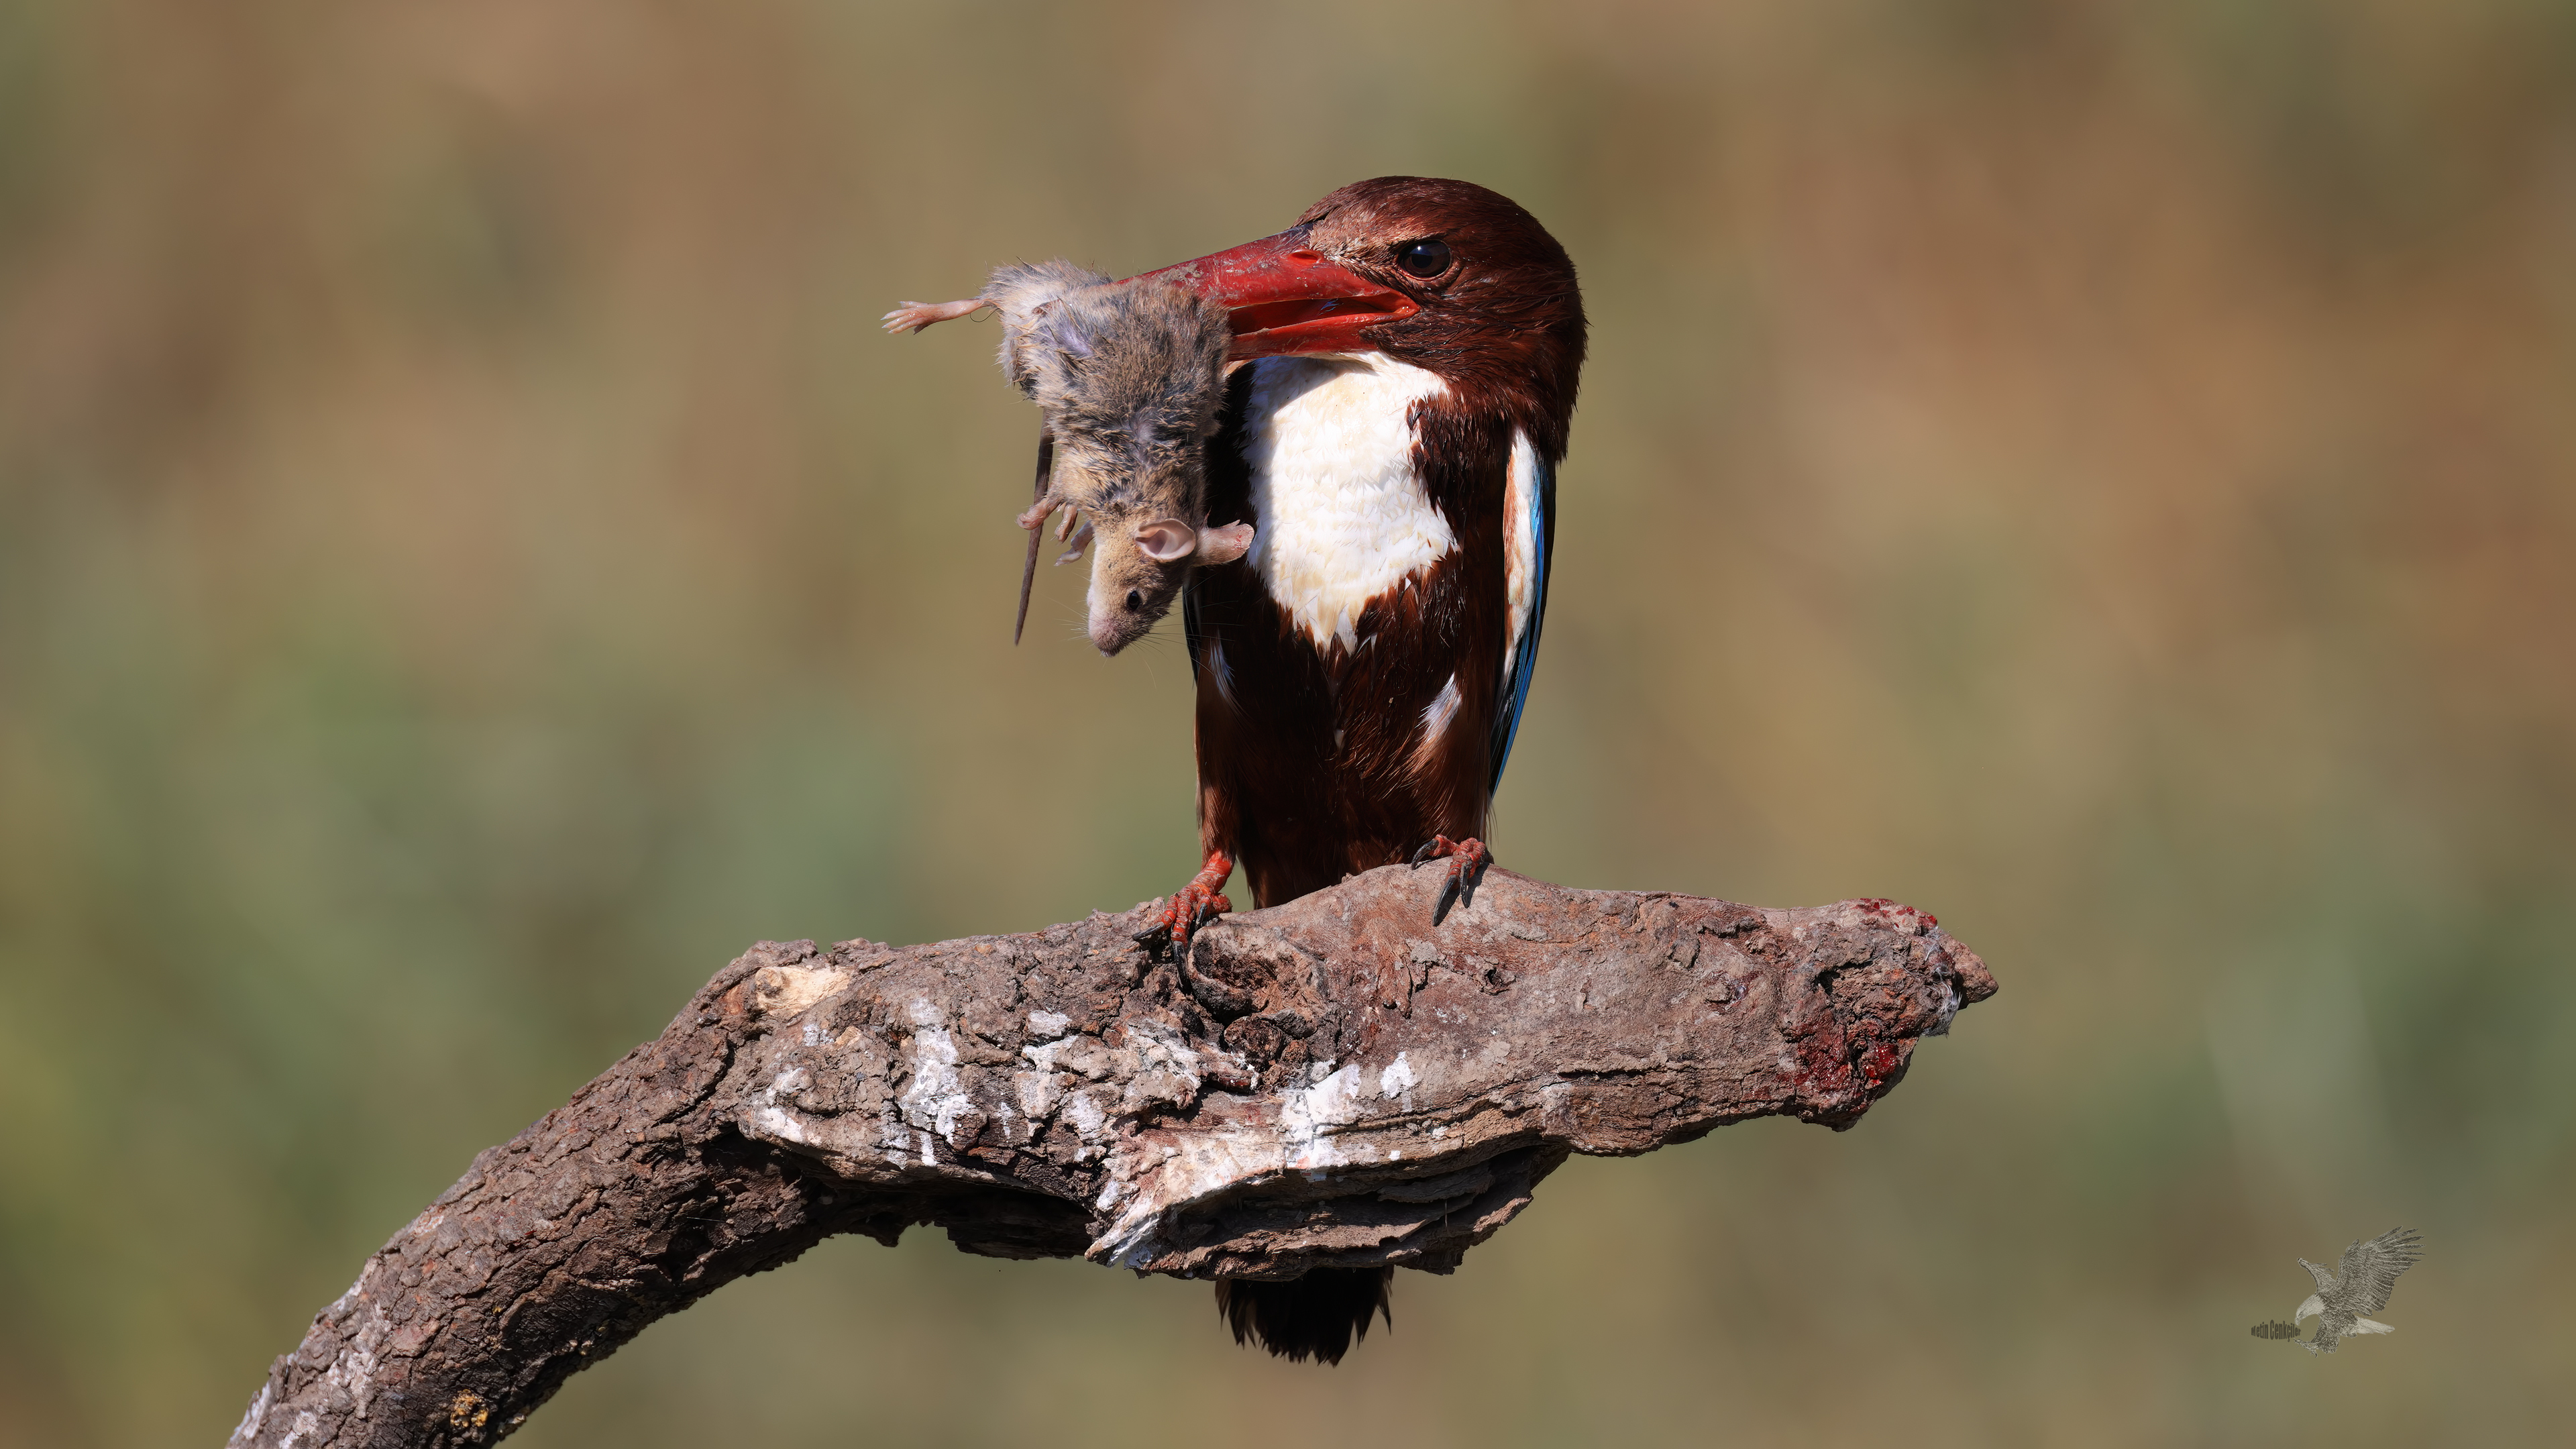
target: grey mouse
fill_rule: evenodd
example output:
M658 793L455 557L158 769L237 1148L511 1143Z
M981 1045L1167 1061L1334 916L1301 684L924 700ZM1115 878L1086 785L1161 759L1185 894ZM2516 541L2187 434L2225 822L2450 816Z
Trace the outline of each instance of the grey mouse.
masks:
M1191 567L1231 562L1249 549L1251 525L1206 526L1204 444L1216 427L1229 335L1226 310L1183 287L1166 282L1117 283L1066 261L1000 267L977 297L941 304L905 303L885 318L886 330L911 332L991 306L1004 322L999 360L1005 375L1039 406L1043 418L1035 502L1018 520L1032 535L1021 589L1020 620L1024 624L1040 531L1049 515L1066 510L1065 531L1081 525L1066 562L1095 545L1086 609L1088 637L1104 654L1113 655L1145 634L1167 613Z

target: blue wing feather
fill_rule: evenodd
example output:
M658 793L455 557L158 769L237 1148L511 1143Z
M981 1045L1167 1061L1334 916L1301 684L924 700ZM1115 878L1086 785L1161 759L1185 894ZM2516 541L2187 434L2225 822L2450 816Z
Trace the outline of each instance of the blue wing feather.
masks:
M1488 793L1497 788L1507 762L1532 680L1551 574L1555 513L1555 465L1532 449L1534 474L1530 497L1531 518L1509 520L1509 526L1532 528L1536 534L1533 556L1535 567L1529 614L1502 686L1503 702L1494 722L1492 752L1493 768Z

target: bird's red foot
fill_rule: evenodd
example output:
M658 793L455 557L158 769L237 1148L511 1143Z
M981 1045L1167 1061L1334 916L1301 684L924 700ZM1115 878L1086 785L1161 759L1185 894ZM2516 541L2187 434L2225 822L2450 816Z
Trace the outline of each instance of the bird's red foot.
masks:
M1234 862L1223 852L1211 852L1200 872L1151 916L1147 927L1132 938L1144 945L1157 946L1168 943L1176 955L1187 951L1191 934L1209 918L1232 910L1232 905L1221 889L1234 870Z
M1434 926L1442 922L1452 904L1463 900L1471 905L1474 891L1492 857L1489 849L1478 839L1471 837L1453 842L1444 835L1435 835L1434 839L1416 852L1409 864L1416 868L1434 858L1447 857L1450 864L1441 894L1434 910Z

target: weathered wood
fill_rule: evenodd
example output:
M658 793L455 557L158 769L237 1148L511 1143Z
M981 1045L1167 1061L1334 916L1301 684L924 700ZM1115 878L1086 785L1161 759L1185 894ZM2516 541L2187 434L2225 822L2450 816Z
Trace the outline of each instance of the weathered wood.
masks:
M760 943L717 975L667 1029L470 1170L381 1250L272 1371L231 1440L234 1446L418 1446L492 1443L518 1426L572 1374L732 1278L785 1263L827 1235L858 1231L891 1244L911 1224L942 1225L962 1250L1005 1257L1063 1256L1182 1276L1293 1277L1314 1267L1395 1264L1444 1273L1527 1204L1536 1183L1572 1153L1631 1155L1764 1114L1848 1126L1901 1078L1917 1041L1996 988L1981 962L1920 913L1882 900L1772 911L1685 896L1567 890L1499 871L1435 928L1432 876L1388 867L1283 906L1213 922L1178 963L1133 943L1144 909L1028 933L908 947Z

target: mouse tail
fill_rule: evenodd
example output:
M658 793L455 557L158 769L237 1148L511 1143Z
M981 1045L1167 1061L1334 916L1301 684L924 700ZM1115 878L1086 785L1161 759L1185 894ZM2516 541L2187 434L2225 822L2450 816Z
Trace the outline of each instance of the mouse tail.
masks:
M1044 517L1042 513L1033 523L1023 523L1029 534L1019 595L1013 642L1015 646L1021 641L1032 592L1034 573L1041 545ZM1037 502L1043 504L1048 497L1054 460L1054 442L1051 431L1043 423L1034 484Z

